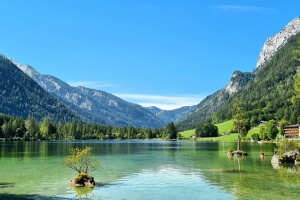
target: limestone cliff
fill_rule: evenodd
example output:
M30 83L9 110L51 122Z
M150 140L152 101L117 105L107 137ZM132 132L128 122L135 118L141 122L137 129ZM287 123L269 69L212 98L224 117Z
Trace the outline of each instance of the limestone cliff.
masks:
M283 46L285 45L289 38L295 35L300 32L300 18L296 18L289 23L288 23L286 27L281 30L280 32L269 38L267 40L264 44L259 56L256 67L256 69L260 69L263 65L267 63L277 51L279 49Z

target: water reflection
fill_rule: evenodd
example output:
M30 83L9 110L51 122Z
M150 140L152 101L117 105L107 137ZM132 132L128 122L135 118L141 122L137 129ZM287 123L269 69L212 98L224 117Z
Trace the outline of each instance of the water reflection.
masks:
M78 199L99 199L101 198L96 198L96 197L93 193L92 195L92 190L93 192L94 188L80 187L71 187L71 188L75 193L75 198Z

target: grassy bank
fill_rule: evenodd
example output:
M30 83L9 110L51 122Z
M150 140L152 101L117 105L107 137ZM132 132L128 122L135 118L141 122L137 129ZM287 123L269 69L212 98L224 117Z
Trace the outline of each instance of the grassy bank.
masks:
M237 139L237 133L232 133L232 134L216 137L209 137L201 138L197 138L197 141L236 141ZM215 124L218 128L220 134L226 132L230 132L231 128L233 124L233 120L229 120L222 123L216 124ZM192 134L195 134L195 129L191 129L193 130L189 130L181 132L179 133L186 139L190 139ZM259 133L259 127L255 127L248 132L247 138L250 139L253 133Z
M230 130L233 124L233 120L228 120L230 121L226 121L222 123L216 124L214 124L218 127L219 133L228 132L230 132ZM191 129L193 130L189 130L181 132L180 133L183 137L183 138L187 139L191 137L191 135L195 134L195 129ZM225 137L225 139L226 139L231 137ZM224 136L220 136L221 139L221 137L223 138ZM213 137L215 138L219 138L220 137ZM204 137L203 139L205 139Z

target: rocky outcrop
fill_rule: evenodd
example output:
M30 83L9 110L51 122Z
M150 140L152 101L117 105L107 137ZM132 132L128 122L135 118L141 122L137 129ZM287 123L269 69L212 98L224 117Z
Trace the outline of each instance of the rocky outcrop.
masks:
M272 37L268 38L263 47L261 51L257 62L256 69L257 70L258 69L268 62L277 51L279 49L283 46L285 45L289 38L299 33L300 31L300 18L296 18L286 25L287 26L278 33Z
M74 187L94 187L95 185L94 177L90 176L86 173L81 173L76 176L76 177L71 180L71 186Z
M300 155L300 152L296 150L292 151L287 151L287 152L280 155L276 154L272 156L271 162L273 166L275 168L274 166L279 166L281 164L289 163L293 163L297 164L298 163L297 158L298 155Z
M228 84L224 89L230 95L234 94L242 88L246 86L248 82L254 79L255 77L254 73L246 72L235 71L232 76Z

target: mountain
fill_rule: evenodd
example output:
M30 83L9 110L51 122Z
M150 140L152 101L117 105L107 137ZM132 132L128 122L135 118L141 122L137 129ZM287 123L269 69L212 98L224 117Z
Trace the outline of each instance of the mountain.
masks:
M276 80L279 81L286 76L281 74L274 69L270 68L273 65L278 65L272 59L276 60L287 68L282 68L280 69L286 72L290 72L292 77L295 73L294 68L290 69L290 68L285 65L290 62L278 57L285 55L281 49L288 49L288 47L284 48L290 39L296 36L300 31L300 18L296 18L289 23L288 23L286 27L272 37L268 38L263 47L260 53L254 73L248 73L237 81L234 81L235 73L228 85L224 88L207 97L197 105L195 110L181 120L176 123L176 126L181 130L195 128L199 124L209 121L214 122L219 122L232 117L232 103L231 99L238 93L240 94L240 91L245 91L249 88L248 81L253 91L261 91L267 87L271 88L271 86L264 85L266 82L275 84L275 82L270 80L267 81L259 79L266 79L267 71L259 72L267 66L269 70L274 72ZM257 119L269 119L269 117L261 113L262 114L251 121L257 121ZM259 80L265 83L257 87L252 85ZM264 107L264 103L269 102L269 100L265 101L262 100L259 109ZM280 85L280 87L286 88L286 92L291 91L291 84L289 88ZM247 91L250 94L262 97L262 94L254 94L251 91ZM277 99L281 98L283 96L273 96ZM294 80L290 76L287 80ZM289 95L285 93L286 97L290 97L290 93ZM290 67L295 67L294 65L290 65ZM293 57L291 54L290 59ZM240 84L239 81L243 81ZM239 85L241 87L235 87ZM288 102L284 103L288 105ZM285 108L287 114L291 112L287 112ZM277 58L273 57L277 56ZM291 81L287 83L293 82ZM276 89L272 87L272 89Z
M177 109L169 110L162 110L154 106L150 107L147 107L147 109L151 111L153 113L160 119L164 122L165 125L171 122L175 122L181 119L187 115L196 108L196 105L192 106L185 106Z
M228 101L232 95L233 95L242 88L246 86L249 82L253 80L255 76L253 73L247 72L244 73L239 71L235 71L232 76L227 86L211 95L208 96L197 105L194 111L193 111L185 117L177 122L176 125L179 130L183 130L190 129L197 127L199 124L203 123L210 117L215 113L221 109Z
M294 89L294 84L296 76L299 72L300 60L300 32L296 35L291 37L272 57L256 74L256 78L236 94L240 97L240 100L243 104L248 117L250 118L250 122L252 126L256 125L259 121L267 121L271 119L278 121L283 119L288 121L290 123L300 123L300 100L296 96ZM232 101L229 101L219 112L215 114L215 118L221 118L224 120L231 119L233 115L232 111L233 105Z
M34 81L25 74L15 65L8 59L4 56L0 56L0 89L1 93L0 98L0 113L5 114L22 117L26 119L28 116L32 116L41 121L45 117L49 117L52 121L59 122L80 121L81 119L74 113L66 107L55 98L49 94L41 87Z
M267 63L277 51L287 43L288 39L297 34L300 32L300 18L296 18L289 23L288 23L286 27L281 30L280 32L269 38L267 40L264 44L259 56L256 67L256 69L258 69Z
M109 93L103 91L91 89L83 87L73 87L53 76L40 74L32 67L28 65L24 65L14 62L20 69L35 81L48 92L52 94L87 122L105 124L116 126L128 126L159 128L163 126L163 122L159 119L151 112L139 105L125 101Z

